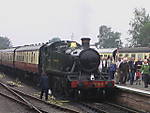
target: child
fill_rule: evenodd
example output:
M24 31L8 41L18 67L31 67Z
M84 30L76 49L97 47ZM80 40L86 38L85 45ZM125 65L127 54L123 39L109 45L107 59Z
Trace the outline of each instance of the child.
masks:
M137 84L140 85L141 84L142 76L141 72L139 71L141 70L137 70L136 74L134 75L136 75L135 78L136 86Z

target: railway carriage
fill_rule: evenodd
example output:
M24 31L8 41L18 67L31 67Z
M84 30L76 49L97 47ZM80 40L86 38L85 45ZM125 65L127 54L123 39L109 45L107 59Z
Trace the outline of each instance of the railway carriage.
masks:
M136 61L137 59L138 61L138 57L139 58L143 59L150 58L150 48L148 47L136 47L134 48L122 48L118 50L118 56L121 57L128 57L129 58L134 57Z
M1 65L5 65L4 66L13 68L14 66L14 61L15 53L14 52L16 48L11 48L9 49L1 50L0 53L1 58L0 56Z
M39 50L42 45L31 45L27 46L24 46L20 47L15 50L15 56L14 60L15 64L15 68L18 69L28 72L37 73L39 73Z
M116 49L118 48L113 48L99 49L98 50L101 57L102 58L106 57L107 58L108 56L111 57L113 56L113 54L117 57L115 58L120 58L118 57L122 58L125 57L129 58L134 57L137 62L138 58L143 59L150 58L150 47L135 47L133 48L120 48ZM115 53L117 54L114 54Z

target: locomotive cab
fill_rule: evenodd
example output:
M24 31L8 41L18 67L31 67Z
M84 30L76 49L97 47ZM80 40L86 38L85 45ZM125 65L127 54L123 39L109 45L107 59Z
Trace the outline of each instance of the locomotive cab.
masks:
M72 41L60 41L52 43L51 43L43 46L41 49L41 54L42 52L41 59L42 62L41 63L43 66L40 67L44 67L42 71L44 71L51 74L57 74L59 75L66 74L71 71L71 68L73 64L73 56L69 54L74 54L77 52L72 53L72 50L73 52L75 48L77 48L81 47L80 46L80 45L76 43L76 45L76 47L75 47L74 48L75 44L73 45L72 45ZM76 42L73 42L73 44L74 43Z

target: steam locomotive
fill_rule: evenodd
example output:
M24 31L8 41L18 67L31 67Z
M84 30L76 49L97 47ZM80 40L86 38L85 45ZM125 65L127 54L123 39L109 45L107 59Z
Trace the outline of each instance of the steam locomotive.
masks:
M52 88L52 92L62 93L68 96L75 96L73 97L80 96L98 95L102 93L107 94L114 86L114 81L110 80L109 80L99 72L98 67L100 63L100 58L99 53L95 50L91 48L89 48L90 38L82 38L82 45L81 45L74 41L62 41L50 42L46 44L42 45L36 45L24 46L13 48L2 50L0 50L0 65L4 67L10 68L14 70L19 71L22 73L26 73L26 74L19 74L23 76L21 77L27 77L25 76L28 73L33 73L28 76L34 79L37 79L41 73L45 72L49 77L50 85L51 90Z

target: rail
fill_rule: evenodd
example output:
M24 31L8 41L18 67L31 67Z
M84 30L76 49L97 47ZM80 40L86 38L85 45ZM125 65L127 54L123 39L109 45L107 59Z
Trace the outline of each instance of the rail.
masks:
M34 105L30 102L27 100L33 100L37 102L38 103L44 104L50 106L52 107L50 108L54 108L54 109L70 113L80 113L77 111L72 109L66 108L65 107L54 104L52 104L42 100L30 95L20 91L14 88L8 86L1 82L0 83L0 84L12 93L18 98L19 98L19 100L12 98L12 97L5 94L2 94L0 93L2 95L19 103L23 104L31 108L32 109L33 109L38 113L48 113L48 111L44 110L40 107L39 107L36 105ZM26 99L27 98L29 99Z
M29 108L33 109L38 113L42 113L42 111L41 111L36 107L29 102L21 96L12 90L6 85L4 83L0 82L1 87L2 86L14 95L21 100L23 101L20 101L8 95L1 92L0 94L3 96L4 96L15 101L23 104L28 106Z

